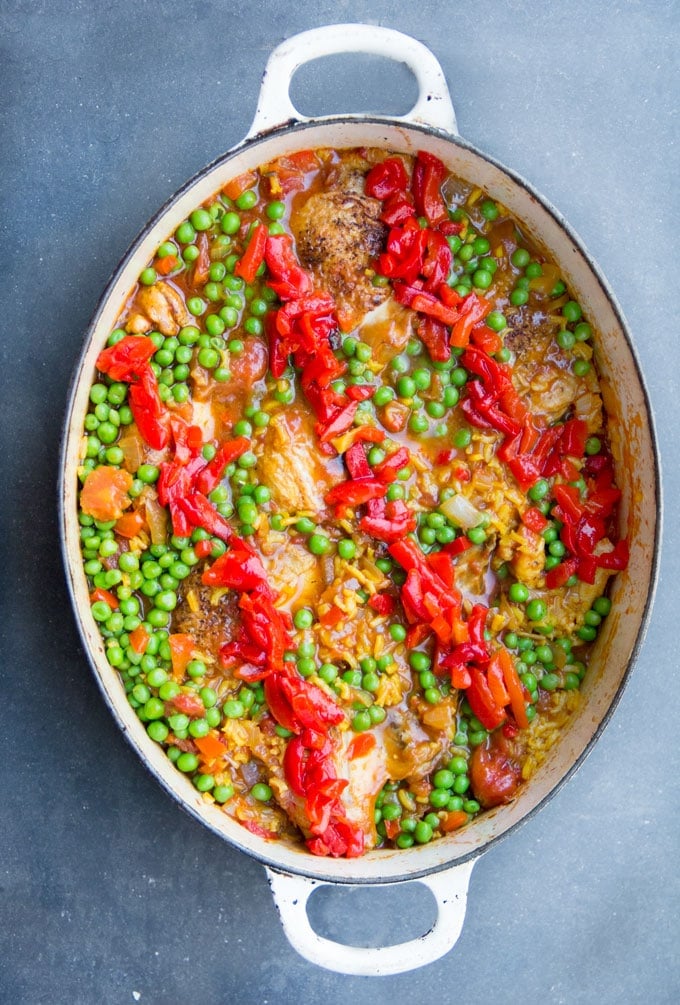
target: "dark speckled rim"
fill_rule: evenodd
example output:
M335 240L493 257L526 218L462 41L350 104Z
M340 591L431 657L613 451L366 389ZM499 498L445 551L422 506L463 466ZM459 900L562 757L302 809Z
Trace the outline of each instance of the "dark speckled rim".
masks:
M581 766L608 724L620 700L647 633L658 581L663 514L661 471L656 431L648 392L628 327L619 304L598 265L587 251L583 242L554 206L524 178L464 139L430 127L398 122L388 117L366 116L336 116L286 124L245 140L195 174L154 214L128 249L111 276L92 316L71 379L61 445L58 489L60 540L68 587L81 639L102 695L126 737L154 777L185 810L224 839L266 865L278 870L308 877L322 883L360 885L383 884L417 880L424 876L474 860L514 832L544 807ZM581 253L609 304L630 351L647 413L641 418L648 429L653 450L654 486L656 497L656 522L651 562L650 585L635 642L618 688L587 744L572 764L539 802L503 831L467 854L428 868L410 868L398 875L382 876L377 872L369 877L341 879L336 875L324 875L316 861L314 871L307 871L301 856L300 868L292 869L288 864L282 865L276 855L243 847L225 835L167 784L130 735L126 725L107 694L88 642L76 600L73 575L66 548L66 515L65 511L67 444L74 413L74 401L86 353L98 322L115 284L146 235L191 187L210 171L228 162L245 150L272 139L305 134L309 129L337 124L357 126L357 122L366 126L398 127L410 134L419 133L425 138L434 138L470 152L493 167L540 204Z

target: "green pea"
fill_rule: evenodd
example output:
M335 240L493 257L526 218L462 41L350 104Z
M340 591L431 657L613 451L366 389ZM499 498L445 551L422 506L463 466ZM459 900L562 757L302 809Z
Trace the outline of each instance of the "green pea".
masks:
M362 683L361 685L363 689L372 693L378 690L380 683L380 678L378 674L373 672L371 673L365 673L362 678Z
M467 533L467 537L473 544L482 545L486 540L486 532L485 528L481 526L470 528Z
M343 560L350 561L356 554L356 545L354 541L350 539L341 539L338 543L338 554Z
M591 642L595 640L597 636L597 627L586 624L577 630L576 635L582 640L586 642Z
M311 553L318 556L326 554L330 551L332 545L328 537L322 534L312 534L308 542L308 546Z
M537 597L527 603L526 612L528 619L535 622L541 621L545 616L547 612L547 608L545 602Z
M417 823L413 833L414 840L419 844L425 844L431 841L433 836L433 829L431 825L424 820L417 821Z
M398 379L396 386L398 395L403 398L412 398L416 391L416 384L412 377L407 376L403 376Z
M196 236L196 232L190 221L185 221L176 229L175 236L180 244L191 244L194 240Z
M185 773L192 773L197 769L199 761L197 755L187 751L183 752L177 757L176 764L179 770Z
M470 445L472 438L471 431L467 428L464 427L458 430L457 430L453 437L453 445L459 449L463 449Z
M579 321L582 315L582 310L579 304L574 301L569 301L562 307L562 315L566 318L568 322L575 322Z
M213 220L209 212L204 209L200 208L193 211L190 215L189 219L194 229L199 232L208 230L212 224Z
M530 261L530 254L526 249L518 247L512 254L511 258L511 262L516 268L525 269Z
M510 301L513 306L522 306L526 304L529 298L529 294L527 290L519 288L515 288L510 295Z
M389 633L394 642L402 642L405 640L407 632L405 627L400 624L392 624L389 628Z
M590 362L585 359L579 358L574 361L572 368L575 375L579 377L583 377L587 375L591 368ZM101 438L101 425L99 426L99 434Z
M494 331L499 332L506 328L508 322L502 312L494 310L496 311L491 311L485 320L486 325Z
M592 334L592 327L586 322L580 322L574 329L574 335L577 341L586 341Z
M598 613L601 617L605 617L610 613L612 604L610 598L602 596L595 600L592 606L594 611Z
M262 802L267 802L271 799L273 794L270 786L264 783L257 783L251 788L250 793L255 800Z
M540 263L535 261L531 261L527 266L525 270L525 274L527 278L531 279L540 277L543 273L542 267Z
M423 367L424 368L418 368L413 371L412 378L413 381L417 390L426 390L430 387L432 379L432 374L430 370Z
M300 630L304 630L310 628L315 620L312 611L308 608L300 608L295 614L293 619L295 627Z
M257 194L252 188L244 192L236 198L235 203L238 208L242 210L248 210L254 208L257 203Z
M411 431L417 434L424 432L429 428L429 423L426 417L417 413L413 413L409 419L408 426Z
M351 721L351 727L353 731L358 732L366 731L371 728L372 724L371 716L367 710L360 711L355 714Z
M455 775L453 771L448 769L441 769L434 774L432 781L435 787L441 789L451 789L455 779ZM459 758L463 763L463 772L467 771L467 763L464 758Z
M230 784L215 786L212 793L214 800L221 804L225 803L233 797L234 793L234 787Z
M546 497L550 490L550 483L545 479L539 479L528 491L527 495L534 501L539 501Z
M570 350L574 345L576 340L574 334L566 328L565 330L558 333L557 338L558 345L565 350Z
M491 273L484 269L476 269L472 276L472 281L474 286L479 289L488 289L493 281L493 277Z
M485 200L480 207L481 214L488 222L494 221L499 216L499 210L496 204L490 200Z

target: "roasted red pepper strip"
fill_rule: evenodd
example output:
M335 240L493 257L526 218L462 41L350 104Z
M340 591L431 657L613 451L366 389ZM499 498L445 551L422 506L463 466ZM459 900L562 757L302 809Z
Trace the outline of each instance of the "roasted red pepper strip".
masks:
M137 374L137 378L129 387L129 404L136 424L142 437L151 448L157 450L163 449L168 445L169 435L167 422L168 412L159 396L157 380L151 367L147 362Z
M412 181L412 191L418 215L425 216L430 224L434 226L448 218L448 211L441 192L441 185L448 174L447 167L437 158L425 151L419 151L414 167Z
M384 204L380 217L382 221L391 227L401 226L409 219L415 217L415 210L412 197L409 193L398 192L387 198Z
M393 482L398 476L399 471L403 468L407 466L410 460L410 452L408 448L401 446L398 450L384 458L380 463L376 464L373 468L373 475L382 481Z
M215 536L228 543L232 540L234 534L228 522L221 516L204 495L193 491L189 496L179 499L176 504L184 514L191 525L201 527Z
M266 586L267 575L260 559L242 539L234 538L230 550L217 558L210 567L202 573L202 582L207 585L222 587L227 587L241 591L247 591L252 590L261 585Z
M264 261L268 235L267 227L260 223L253 230L247 247L241 258L235 263L234 274L239 277L243 278L246 283L253 283L259 268Z
M131 382L139 374L158 349L152 340L146 336L140 336L126 335L118 342L102 351L97 358L96 365L99 370L109 376L115 381Z
M293 249L293 239L288 233L279 235L269 235L266 240L265 259L269 272L267 284L283 302L300 297L310 292L313 283L306 271L300 266Z
M347 430L352 425L358 406L358 401L349 401L347 405L341 407L335 411L329 421L325 424L317 424L317 433L321 443L328 442Z
M505 721L507 716L504 708L499 706L494 699L488 683L481 670L474 668L469 671L471 679L470 684L465 693L473 713L487 730L491 731L495 729Z
M242 436L225 443L219 448L213 458L198 474L195 481L196 489L206 496L218 485L222 478L227 465L239 457L249 449L250 441L247 437Z
M333 486L325 496L326 501L331 505L355 506L360 505L372 499L384 496L387 490L387 485L383 482L376 478L362 478L345 481Z
M451 350L449 343L449 333L445 325L431 316L425 315L420 320L418 330L419 337L427 349L432 360L436 362L445 362L450 358Z
M398 192L405 191L408 185L408 176L403 161L398 157L389 157L372 168L367 175L365 181L365 191L367 195L380 200L384 200Z

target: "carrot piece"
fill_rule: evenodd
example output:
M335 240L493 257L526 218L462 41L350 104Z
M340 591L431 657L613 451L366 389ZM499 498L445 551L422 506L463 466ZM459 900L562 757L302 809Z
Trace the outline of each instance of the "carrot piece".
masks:
M195 738L194 741L204 760L208 762L213 761L220 758L226 750L226 746L220 741L214 731L202 737Z
M229 181L223 188L224 194L230 199L235 200L245 191L255 186L258 179L254 171L244 173Z
M142 654L145 652L149 642L149 635L143 624L140 624L137 628L132 631L129 636L129 641L131 646L136 653Z
M96 588L90 595L90 602L94 603L98 601L104 601L110 606L112 610L117 609L119 605L118 599L108 590L101 588Z
M128 492L133 482L132 475L127 471L110 466L104 465L96 468L87 475L81 492L80 501L81 510L86 514L101 522L106 522L120 518L123 514L124 509L131 504Z
M443 832L447 833L457 829L468 821L468 814L461 810L459 811L448 811L440 823L440 828Z
M179 262L177 256L171 254L158 259L156 261L154 266L157 273L161 275L166 276L173 272L178 268Z
M502 671L509 698L512 711L518 725L522 728L528 727L528 720L526 712L524 689L517 672L511 655L508 650L503 648L495 655Z
M145 514L142 510L138 509L124 514L117 520L114 529L119 536L129 539L137 536L144 527L147 526Z
M171 650L172 676L174 680L178 681L183 679L187 665L193 657L193 652L195 645L193 638L187 634L177 633L169 635L168 642Z

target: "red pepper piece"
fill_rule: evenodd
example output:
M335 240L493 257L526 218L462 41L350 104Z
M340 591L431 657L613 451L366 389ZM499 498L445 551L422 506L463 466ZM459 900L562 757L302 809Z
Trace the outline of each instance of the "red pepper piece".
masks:
M365 181L365 191L367 195L380 200L384 200L400 191L405 191L408 185L408 176L403 161L398 157L389 157L372 168L367 175Z
M431 292L437 292L441 286L445 285L452 267L453 257L450 247L445 237L437 231L427 229L426 234L426 248L421 273L425 280L425 289Z
M465 297L459 307L459 316L452 330L451 337L451 345L459 348L463 348L468 345L473 327L487 315L491 309L491 303L480 295L474 292Z
M484 675L480 670L474 668L470 670L471 682L466 691L466 697L473 713L487 730L491 731L495 729L505 721L507 717L505 709L499 706L494 699L488 683Z
M383 593L379 593L370 597L367 605L381 615L388 616L394 612L396 604L395 598L389 594Z
M242 436L225 443L219 448L213 458L198 474L195 481L195 485L198 491L205 495L209 494L220 482L228 464L239 457L249 449L250 441L247 437Z
M569 578L577 572L579 564L579 560L574 557L565 560L547 572L545 577L546 587L549 589L556 589L564 586Z
M381 221L391 227L402 226L408 219L415 218L415 210L412 197L410 193L398 192L387 198L385 202L380 217Z
M454 325L458 319L459 313L457 308L450 308L446 306L434 295L404 282L394 282L393 287L394 297L400 303L445 325Z
M358 406L358 402L354 401L350 401L347 405L341 407L335 411L329 421L324 424L317 424L316 430L321 443L328 442L347 430L352 425Z
M486 353L491 354L498 352L503 346L502 338L495 332L484 324L477 324L472 329L470 333L470 339L472 343Z
M242 539L234 538L229 551L219 556L211 566L202 573L202 582L206 585L230 588L241 591L249 591L263 585L268 591L266 572L260 559Z
M408 465L410 458L410 452L408 448L401 446L398 450L384 458L382 461L373 467L373 472L374 476L383 481L392 482L396 479L400 470Z
M303 296L312 290L312 282L306 271L300 266L293 249L293 240L290 234L270 235L266 239L265 259L269 273L267 284L283 302Z
M448 211L441 192L441 186L449 171L439 159L424 151L419 151L414 167L412 179L412 191L418 215L425 216L430 224L434 226L448 218Z
M346 388L345 394L352 400L359 402L368 400L375 394L376 388L371 385L351 385Z
M143 370L151 357L158 349L148 336L140 336L126 335L118 342L102 351L97 358L96 365L99 370L109 376L115 381L129 382Z
M253 283L258 270L265 258L265 253L268 237L267 227L259 223L253 230L247 247L241 258L236 263L234 270L235 275L244 279L246 283Z
M169 441L167 421L168 412L160 398L158 390L158 384L154 373L148 362L140 370L137 375L137 380L130 384L129 391L129 404L136 424L142 437L151 448L157 450L163 450Z
M540 510L536 507L529 507L521 516L522 523L530 530L537 534L541 534L547 527L549 522Z
M362 478L341 482L330 489L325 498L329 505L356 506L364 503L371 499L385 495L387 487L385 483L376 478Z
M454 557L455 557L463 553L471 547L472 547L472 542L464 535L457 538L453 541L443 546L442 550Z
M228 543L232 540L234 534L229 524L216 510L205 496L198 492L192 492L189 496L179 499L176 504L192 526L201 527L210 533Z
M420 320L418 330L419 337L427 349L432 360L436 362L445 362L450 358L451 352L449 344L449 333L445 325L431 316L425 315Z
M365 450L361 442L354 442L344 454L344 460L350 475L352 479L371 478L373 475L373 471L367 459Z

